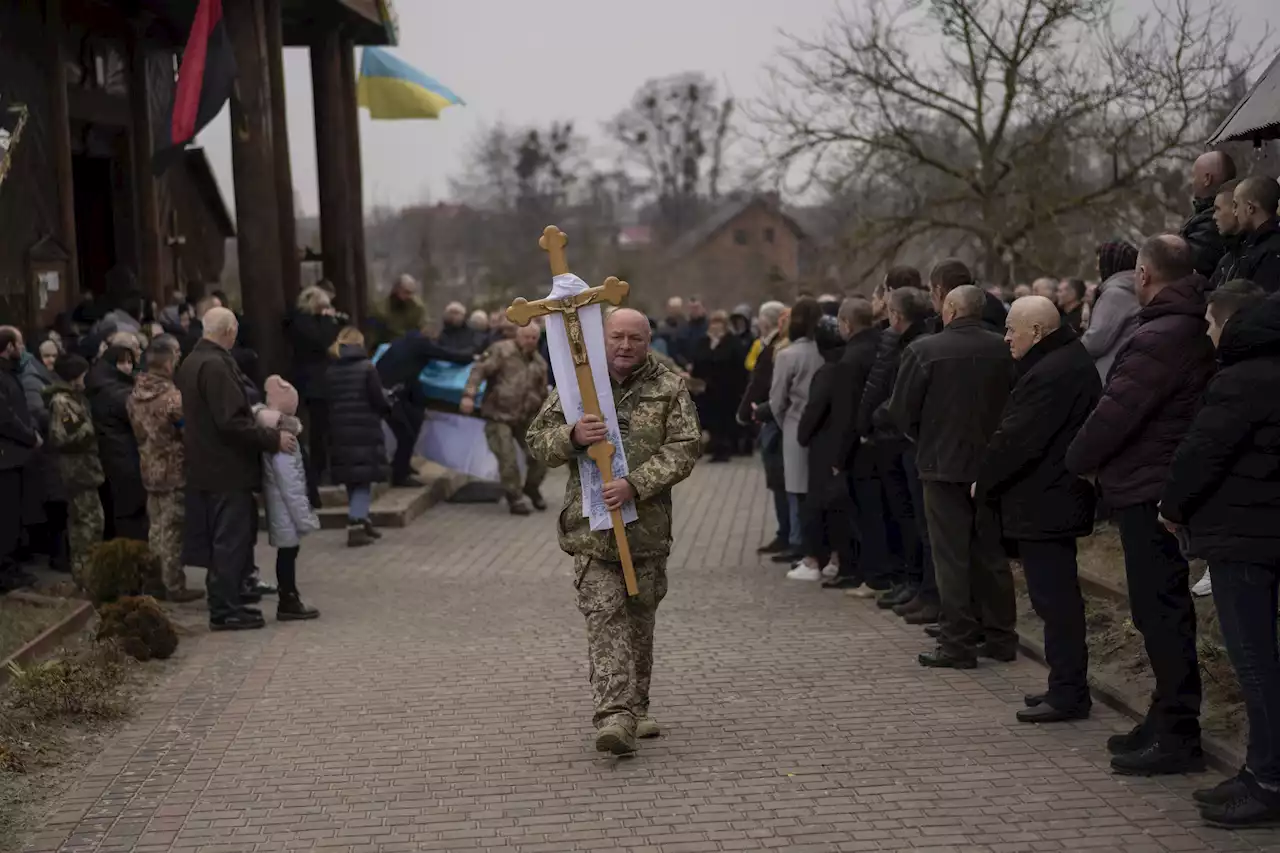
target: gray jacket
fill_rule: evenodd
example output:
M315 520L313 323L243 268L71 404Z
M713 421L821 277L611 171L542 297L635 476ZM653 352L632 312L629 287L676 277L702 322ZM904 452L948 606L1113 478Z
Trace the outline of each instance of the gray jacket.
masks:
M1097 298L1091 312L1089 327L1082 336L1082 343L1093 358L1101 380L1105 386L1107 376L1117 354L1137 328L1140 306L1135 291L1135 270L1126 270L1112 276L1099 286Z
M798 427L808 400L809 390L814 376L825 363L815 342L807 337L792 342L776 353L769 397L770 407L774 418L782 429L785 485L787 493L808 494L808 450L799 444Z
M269 545L278 548L298 547L302 537L320 529L320 522L309 501L305 469L300 448L291 452L263 453L263 482L262 487L267 519ZM297 434L300 430L297 419L290 416L281 416L280 428Z
M47 432L49 413L42 391L54 383L54 378L39 359L33 356L26 356L21 371L20 380L29 409L42 434Z

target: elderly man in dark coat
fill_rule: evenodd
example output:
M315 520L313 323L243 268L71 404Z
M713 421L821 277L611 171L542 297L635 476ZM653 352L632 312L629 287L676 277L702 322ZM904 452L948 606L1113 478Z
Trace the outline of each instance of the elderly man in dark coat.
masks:
M1011 572L1001 545L998 521L990 507L973 501L971 489L988 442L994 432L1015 377L1014 364L1001 337L985 328L982 317L987 295L977 287L963 284L947 293L941 315L943 331L914 340L903 355L889 410L900 428L915 444L941 607L939 648L918 658L923 667L975 668L979 654L1007 662L1016 658L1016 606ZM985 644L979 649L979 630L985 631ZM907 620L921 622L918 613Z
M1196 553L1209 561L1213 575L1212 590L1227 651L1238 676L1250 724L1246 764L1239 774L1216 787L1193 793L1205 821L1227 829L1274 825L1280 818L1280 662L1277 658L1277 596L1280 591L1280 480L1275 473L1280 470L1280 299L1236 298L1219 288L1210 303L1211 337L1220 331L1218 352L1221 368L1207 388L1206 399L1173 458L1159 509L1171 531L1185 526Z
M1195 613L1189 588L1189 567L1174 536L1159 524L1157 505L1171 458L1193 420L1215 366L1214 346L1206 335L1204 279L1194 271L1192 251L1180 236L1164 235L1147 240L1138 256L1135 291L1142 306L1137 329L1111 367L1102 400L1070 446L1066 460L1068 470L1078 475L1096 474L1102 497L1114 512L1124 552L1131 613L1144 641L1157 684L1144 722L1128 734L1114 736L1107 742L1115 772L1136 775L1179 773L1203 769L1199 720L1201 685L1196 650Z
M801 532L791 528L789 507L785 487L781 442L781 431L769 412L768 400L772 380L774 357L778 340L782 333L778 326L785 308L782 302L770 301L761 305L757 318L759 337L753 345L756 355L754 363L748 365L751 371L746 389L737 410L737 421L744 425L755 423L760 426L759 440L762 460L766 475L766 486L773 496L777 528L777 534L773 540L757 549L758 553L767 554L787 553L799 549Z
M1045 654L1050 667L1049 688L1046 694L1027 697L1027 708L1018 712L1018 720L1029 723L1046 723L1085 718L1090 712L1084 603L1078 582L1076 538L1092 532L1095 506L1092 485L1067 471L1065 463L1067 448L1101 397L1101 384L1091 356L1051 301L1040 296L1026 296L1014 302L1007 319L1006 340L1020 372L986 452L975 485L975 500L998 504L1004 537L1017 542L1033 607L1044 623Z
M1200 155L1194 162L1192 172L1193 211L1182 227L1180 235L1188 246L1194 271L1207 278L1212 276L1219 261L1226 250L1226 241L1219 231L1214 218L1214 206L1215 198L1222 184L1236 177L1236 167L1231 157L1224 152L1212 151Z
M291 433L261 426L255 420L246 391L247 381L231 354L239 328L237 318L228 308L211 308L203 317L203 336L180 366L174 379L182 395L184 456L186 468L184 564L207 568L206 586L211 630L244 630L264 627L261 612L242 603L241 594L245 566L251 566L256 514L253 492L261 487L263 453L296 450L297 440Z
M5 511L0 514L0 593L25 585L31 580L12 560L21 538L23 524L41 521L39 506L41 501L40 492L36 487L32 461L43 443L34 418L29 410L19 376L24 345L21 332L13 326L2 326L0 330L0 492L6 496Z

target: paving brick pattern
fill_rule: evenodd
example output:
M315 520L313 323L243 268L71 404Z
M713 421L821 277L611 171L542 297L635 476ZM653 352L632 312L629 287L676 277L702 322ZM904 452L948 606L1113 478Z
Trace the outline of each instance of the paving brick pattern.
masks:
M371 550L347 551L336 533L320 533L303 547L300 572L306 594L325 612L319 623L276 625L252 634L204 636L133 722L83 772L30 844L29 851L134 851L138 853L267 853L271 851L623 851L673 853L777 849L789 851L1187 851L1280 850L1277 833L1232 834L1201 828L1187 794L1200 780L1126 780L1107 771L1102 740L1129 724L1105 708L1086 723L1044 728L1020 726L1012 719L1023 693L1043 685L1044 670L1027 660L961 673L925 672L913 661L923 636L863 602L790 581L753 554L772 528L758 465L742 461L701 467L677 495L677 548L671 564L671 591L660 612L653 701L667 734L629 761L599 757L589 748L590 714L582 621L573 604L569 561L555 548L554 513L517 520L496 506L441 506Z

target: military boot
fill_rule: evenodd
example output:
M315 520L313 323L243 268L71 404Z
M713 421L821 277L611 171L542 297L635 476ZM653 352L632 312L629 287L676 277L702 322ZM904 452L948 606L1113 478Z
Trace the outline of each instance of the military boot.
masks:
M512 515L523 516L527 516L531 514L531 510L528 502L522 497L513 500L509 499L509 510Z
M596 732L595 741L595 747L597 751L610 753L616 756L628 755L636 751L635 736L624 726L618 723L614 723L602 727Z
M541 512L547 510L547 503L540 492L537 488L526 488L524 494L529 500L535 510Z
M637 718L636 727L636 738L651 738L659 736L661 732L660 726L656 720L650 716L647 715Z

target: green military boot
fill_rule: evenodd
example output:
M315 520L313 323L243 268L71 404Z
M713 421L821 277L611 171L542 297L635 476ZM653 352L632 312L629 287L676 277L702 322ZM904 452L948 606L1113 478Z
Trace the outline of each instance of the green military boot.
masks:
M595 741L595 747L597 751L610 753L616 756L628 755L636 751L635 737L627 728L620 724L614 723L601 728L596 732Z
M649 716L645 715L637 719L636 728L636 738L651 738L659 736L661 732L660 726L656 720Z

